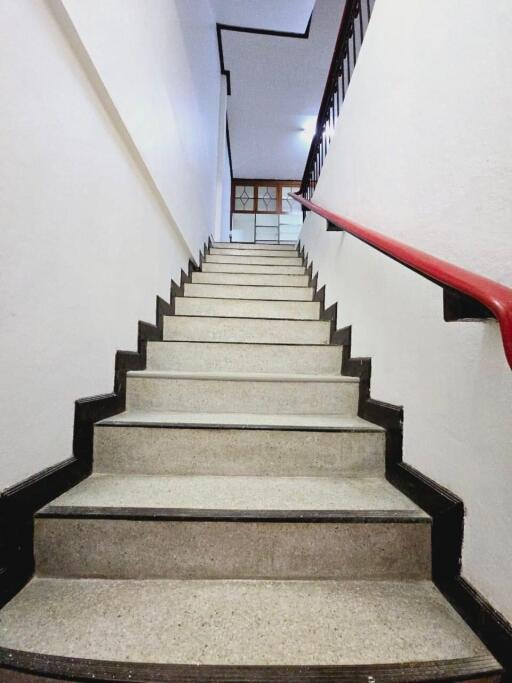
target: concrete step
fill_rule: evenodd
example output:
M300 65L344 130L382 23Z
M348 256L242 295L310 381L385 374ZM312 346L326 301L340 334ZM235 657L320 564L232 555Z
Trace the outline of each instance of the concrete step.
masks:
M313 288L309 287L277 286L259 286L237 285L185 283L184 297L218 298L227 299L232 298L245 300L249 299L266 300L301 301L312 301L314 293Z
M331 327L330 322L324 321L283 320L276 319L224 318L198 316L165 316L164 321L164 340L257 343L288 344L329 344Z
M126 412L96 424L94 434L94 472L105 473L183 475L203 474L220 475L275 476L384 476L385 433L382 429L357 417L343 418L337 416L283 415L205 414Z
M293 244L278 244L267 242L269 243L254 243L244 242L238 243L234 242L230 243L222 242L212 243L211 247L216 249L233 250L267 250L269 249L281 251L297 251L297 246Z
M431 519L383 478L288 477L105 475L94 474L38 512L35 521L35 554L37 575L58 577L149 578L241 579L252 578L424 579L430 577Z
M291 250L275 250L272 245L266 245L267 249L261 249L257 251L258 257L298 257L299 255L297 250L289 249ZM248 256L248 250L244 249L231 248L228 252L225 248L211 247L208 251L209 255L236 256Z
M311 301L275 301L256 299L222 299L182 297L177 297L175 301L175 312L176 316L184 315L189 316L204 316L271 319L296 320L319 320L320 314L320 303Z
M151 411L216 412L296 414L338 414L342 416L356 416L359 391L359 379L343 376L294 375L225 373L188 373L147 371L127 372L127 387L126 404L127 410Z
M291 257L275 257L255 255L245 256L219 255L211 255L207 254L205 261L212 264L222 264L251 265L278 266L303 266L303 259L297 256Z
M233 263L220 263L204 262L202 265L202 271L206 273L220 272L227 273L258 274L283 275L302 275L306 273L306 268L302 265L295 266L261 265L252 265Z
M199 271L192 274L192 283L197 284L217 284L267 286L300 287L309 287L309 279L307 275L278 275L258 274L230 273L217 273L201 272Z
M113 680L109 674L116 671L116 680L159 681L229 681L280 681L284 683L327 680L360 683L367 681L405 682L454 680L498 682L501 669L493 657L430 581L385 581L173 580L86 580L34 578L2 611L3 627L0 633L0 662L9 666L13 683L19 681L13 668L56 675L62 681L71 658L78 679Z
M341 370L342 350L341 346L313 345L248 344L208 342L147 342L147 370L198 372L280 373L322 375L339 375Z

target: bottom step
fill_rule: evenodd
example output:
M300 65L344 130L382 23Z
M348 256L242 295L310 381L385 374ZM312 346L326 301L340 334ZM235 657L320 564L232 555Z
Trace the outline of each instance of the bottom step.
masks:
M83 680L148 681L366 681L414 681L471 680L499 681L500 666L429 581L217 581L213 580L149 581L35 579L2 610L0 624L0 670L1 681L39 680L15 675L16 668L32 673Z

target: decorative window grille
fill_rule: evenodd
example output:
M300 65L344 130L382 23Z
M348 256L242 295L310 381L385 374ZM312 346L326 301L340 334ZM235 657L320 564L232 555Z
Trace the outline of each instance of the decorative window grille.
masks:
M234 179L232 185L232 213L282 214L295 213L300 211L300 206L288 196L288 192L298 192L300 188L300 181L293 181L247 180Z
M254 212L255 206L255 199L254 186L250 185L234 185L234 211L249 212Z

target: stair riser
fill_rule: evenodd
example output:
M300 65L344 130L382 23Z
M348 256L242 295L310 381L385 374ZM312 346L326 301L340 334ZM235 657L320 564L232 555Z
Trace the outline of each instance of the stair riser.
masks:
M133 377L127 378L127 409L136 411L205 412L218 412L272 414L336 414L342 416L355 416L357 412L359 386L355 382L311 382L275 381L255 381L151 378Z
M36 573L40 576L71 577L99 577L120 579L183 578L322 579L428 579L430 575L430 523L420 523L320 523L122 520L118 519L78 519L40 518L36 520L35 537Z
M260 249L257 255L259 257L269 257L292 258L299 258L299 255L296 249L282 250L274 250L270 244L266 249ZM208 250L208 255L221 256L243 256L245 257L250 256L246 249L235 249L237 248L230 249L228 253L226 249L213 247Z
M224 299L213 299L177 297L175 301L175 315L208 316L252 318L299 320L319 320L320 312L320 302L273 301Z
M303 260L299 257L283 257L257 256L239 256L207 255L205 259L206 263L219 264L232 264L245 266L248 265L258 265L271 267L278 266L303 266Z
M309 287L293 287L259 286L203 284L187 283L184 290L185 297L192 297L249 299L292 301L312 301L313 297L313 289Z
M197 284L224 284L254 286L273 286L296 287L307 287L309 283L309 279L307 275L276 275L229 273L216 273L194 272L192 275L192 283Z
M192 342L149 342L147 346L147 370L206 372L287 373L295 373L319 375L340 374L342 357L342 347L328 346L295 346L248 344L197 343Z
M253 274L288 275L303 275L307 272L304 266L292 266L244 265L224 263L203 263L202 267L202 271L208 273L215 272Z
M94 436L94 471L105 473L180 475L313 476L378 476L384 474L384 457L385 433L360 432L285 431L258 429L210 429L123 427L96 426Z
M225 318L177 317L164 317L164 340L256 343L279 344L328 344L330 337L330 323L322 321L295 321L247 319L243 320Z
M257 244L246 242L233 242L231 243L213 243L211 248L222 249L227 253L233 249L246 251L250 250L257 251L262 250L266 251L270 249L280 251L295 251L296 249L292 244L265 244L263 243Z

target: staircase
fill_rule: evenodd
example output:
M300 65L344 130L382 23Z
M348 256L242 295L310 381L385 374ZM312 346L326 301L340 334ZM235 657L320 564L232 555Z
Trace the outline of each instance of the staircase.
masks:
M335 681L377 683L384 681L500 681L500 666L431 582L431 518L384 479L384 430L358 417L359 380L340 375L342 347L330 345L330 321L320 320L320 308L297 250L288 245L218 244L211 247L202 267L175 302L175 315L165 318L164 341L147 343L147 369L128 373L126 411L95 425L94 474L38 512L35 521L36 576L0 613L0 681L79 680L138 681Z

